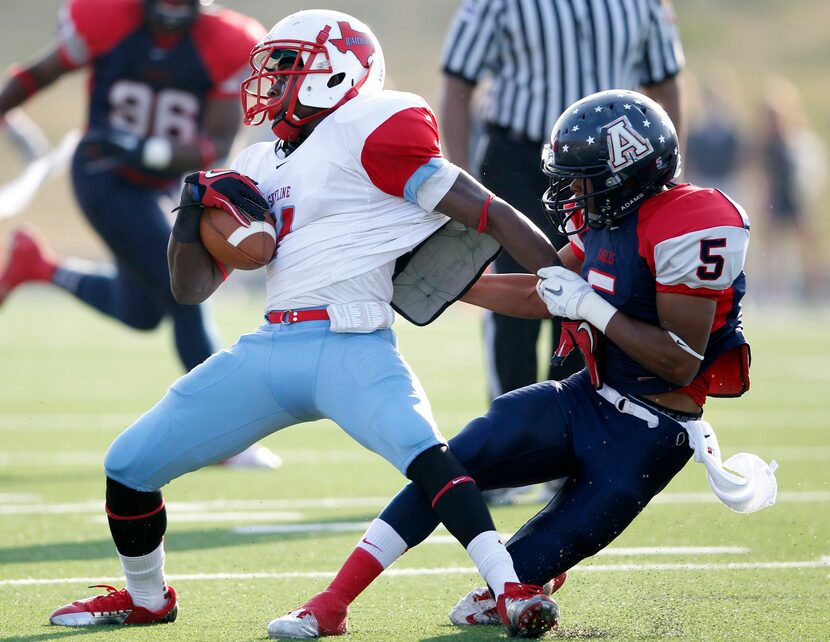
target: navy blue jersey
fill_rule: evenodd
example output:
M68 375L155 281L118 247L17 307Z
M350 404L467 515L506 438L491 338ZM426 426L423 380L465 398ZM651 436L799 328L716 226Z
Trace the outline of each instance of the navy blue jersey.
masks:
M250 51L263 35L263 29L257 21L228 10L202 11L192 29L182 36L154 36L144 23L142 0L69 0L61 14L60 37L60 54L68 68L90 66L88 128L92 130L116 129L145 138L154 136L185 144L198 143L203 134L203 110L208 98L238 98L240 81L247 76Z
M581 274L599 294L628 316L652 325L659 325L656 303L657 292L677 293L714 299L716 312L700 375L692 384L681 389L702 406L708 394L733 394L735 385L722 389L725 381L740 382L744 373L733 371L745 363L740 353L721 359L724 354L745 344L740 321L740 302L746 289L743 267L749 240L749 223L743 210L719 191L686 184L675 187L651 198L636 212L622 219L618 227L599 230L588 229L571 240L573 251L583 262ZM606 337L599 355L601 374L606 383L623 393L638 395L659 393L681 388L649 372Z

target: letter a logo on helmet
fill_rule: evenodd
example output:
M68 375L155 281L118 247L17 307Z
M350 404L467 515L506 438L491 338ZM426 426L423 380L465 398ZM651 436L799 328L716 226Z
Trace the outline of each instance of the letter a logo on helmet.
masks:
M650 141L642 136L634 129L626 116L621 116L607 125L607 144L609 156L608 164L615 173L629 166L652 153L653 149Z
M371 39L368 34L358 31L353 30L351 26L348 22L338 22L342 38L336 39L332 39L330 42L337 50L344 54L350 51L356 56L359 61L365 68L369 68L370 60L375 53L375 47Z

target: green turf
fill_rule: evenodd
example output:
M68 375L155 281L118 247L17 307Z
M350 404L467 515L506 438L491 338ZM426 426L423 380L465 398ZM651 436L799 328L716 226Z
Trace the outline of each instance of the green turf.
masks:
M265 441L286 460L278 472L206 469L173 483L165 494L170 507L168 575L212 575L171 582L181 594L180 620L169 626L72 631L48 626L47 615L58 605L92 594L86 579L113 578L120 573L103 515L101 459L111 439L161 395L179 371L170 349L169 328L146 334L133 333L87 310L61 294L32 288L13 295L0 317L0 638L39 641L68 639L171 640L263 640L266 622L298 605L324 585L354 545L360 531L275 534L239 533L232 529L238 525L366 522L402 484L398 473L325 422L291 428ZM744 449L778 459L781 500L777 506L753 515L739 515L710 500L702 468L692 463L610 548L658 546L730 546L748 549L734 554L604 555L585 562L574 571L558 598L564 615L558 636L577 639L830 640L830 443L828 439L830 337L822 314L784 315L750 309L746 317L754 355L752 391L742 400L714 400L706 414L717 429L725 456ZM479 583L460 546L433 542L410 552L394 567L401 575L382 578L354 604L350 640L482 640L503 637L501 629L454 629L445 616L458 597ZM398 323L401 348L423 380L440 424L448 436L483 409L485 395L478 315L462 307L424 330ZM220 296L215 305L225 343L258 323L259 297L238 292ZM501 531L512 532L539 507L532 503L493 510ZM79 578L68 583L12 584L13 580ZM313 501L323 498L353 499L335 507ZM215 502L194 514L196 501ZM433 569L433 574L405 574L415 569ZM272 574L262 578L238 578L249 573ZM294 572L315 574L292 578L280 575Z

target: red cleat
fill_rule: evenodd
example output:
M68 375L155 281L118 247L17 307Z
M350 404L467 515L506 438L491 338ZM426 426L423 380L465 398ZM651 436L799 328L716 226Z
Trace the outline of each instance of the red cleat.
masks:
M552 594L559 590L565 582L567 578L567 571L566 571L555 577L546 583L542 588L543 592L548 595Z
M312 598L301 607L284 616L271 621L268 626L269 638L296 638L303 639L327 636L345 635L348 631L348 605L330 591L326 590Z
M502 623L497 608L497 604L488 587L481 587L472 591L458 601L449 614L449 618L452 624L457 626L480 625L498 625ZM560 589L567 577L567 572L563 572L545 584L542 588L542 592L546 595L550 595Z
M0 277L0 305L12 290L20 284L31 281L50 282L57 267L58 259L47 246L46 242L33 227L17 228L12 234L8 259Z
M89 588L106 588L109 593L77 601L59 608L50 615L50 623L59 626L129 625L139 625L174 622L178 611L176 592L169 585L165 595L168 599L167 607L158 612L150 611L143 607L134 605L131 597L126 589L119 590L107 585L97 585Z
M505 585L505 592L497 599L497 610L502 623L506 627L509 637L535 638L540 637L558 624L559 611L556 602L549 596L545 594L540 586L510 582Z

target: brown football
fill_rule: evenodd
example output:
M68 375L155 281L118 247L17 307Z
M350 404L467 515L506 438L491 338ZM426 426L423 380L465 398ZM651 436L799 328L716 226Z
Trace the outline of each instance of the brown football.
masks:
M241 225L233 215L219 208L205 207L202 213L200 223L200 235L203 243L212 256L225 265L234 269L251 270L265 266L273 257L276 246L276 232L273 219L269 214L264 222L254 221L247 227Z

